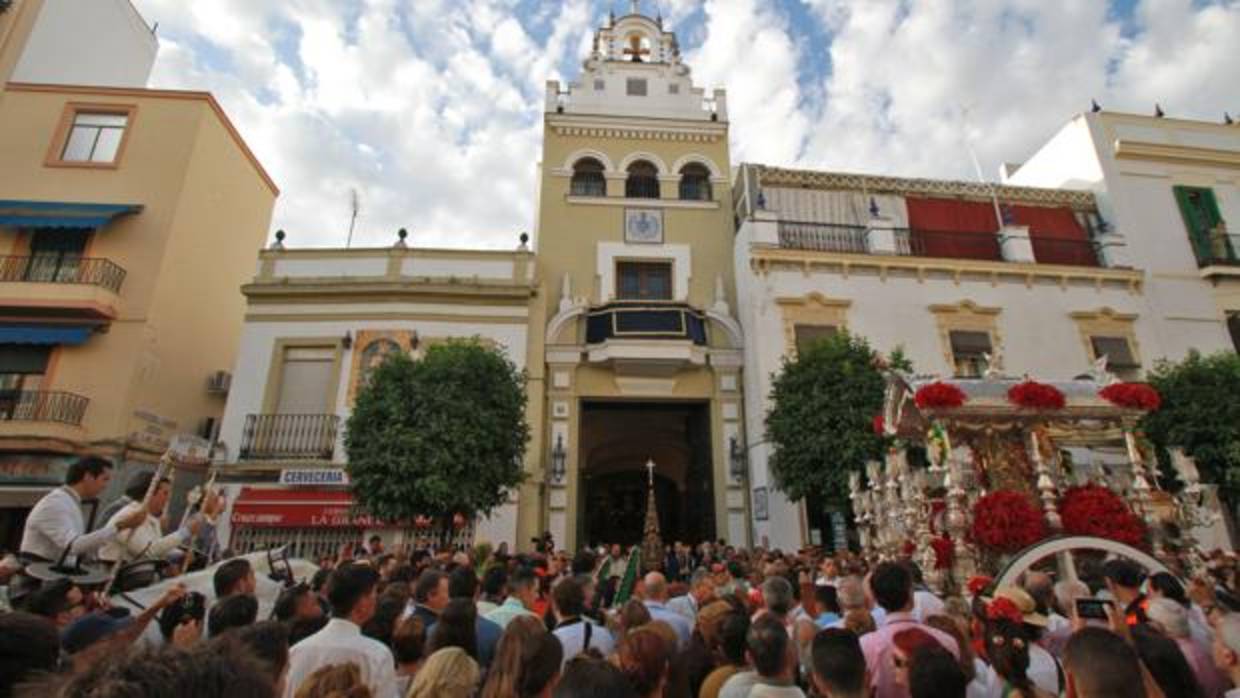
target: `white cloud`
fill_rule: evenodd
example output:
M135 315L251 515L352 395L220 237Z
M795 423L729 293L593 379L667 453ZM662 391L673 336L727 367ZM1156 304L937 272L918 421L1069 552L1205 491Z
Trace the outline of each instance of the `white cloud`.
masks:
M293 245L340 245L345 239L350 188L359 189L363 203L355 245L386 245L405 226L419 245L509 247L533 222L541 137L542 86L547 79L571 80L608 5L604 0L535 3L537 16L516 15L517 0L289 0L285 2L134 0L147 19L161 22L162 46L152 85L213 91L282 189L272 227L285 228ZM990 174L1002 160L1019 160L1095 97L1107 107L1148 113L1159 100L1170 115L1219 119L1224 108L1240 112L1239 4L1233 0L1141 0L1127 36L1102 2L1073 0L945 0L928 3L890 0L661 0L665 19L678 33L699 86L728 88L734 160L942 177L973 176L963 145L967 110L969 139ZM807 42L806 21L830 42Z

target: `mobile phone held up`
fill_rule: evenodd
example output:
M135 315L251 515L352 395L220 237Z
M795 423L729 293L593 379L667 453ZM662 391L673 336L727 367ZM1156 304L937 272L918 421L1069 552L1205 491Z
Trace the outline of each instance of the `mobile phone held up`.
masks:
M1113 602L1107 599L1093 598L1081 598L1076 600L1076 609L1078 617L1082 619L1108 621L1106 606L1114 606Z

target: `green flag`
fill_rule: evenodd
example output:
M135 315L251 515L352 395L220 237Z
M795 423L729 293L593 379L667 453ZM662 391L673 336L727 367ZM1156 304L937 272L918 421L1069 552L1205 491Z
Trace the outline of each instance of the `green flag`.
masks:
M641 549L635 546L632 550L613 605L617 607L621 606L629 600L636 582L637 575L641 564Z

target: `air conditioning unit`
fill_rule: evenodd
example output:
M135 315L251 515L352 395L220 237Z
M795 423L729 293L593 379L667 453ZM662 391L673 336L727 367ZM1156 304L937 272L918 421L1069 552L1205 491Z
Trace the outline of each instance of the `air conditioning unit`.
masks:
M210 394L228 394L231 383L231 374L227 371L220 370L215 372L209 377L207 389Z

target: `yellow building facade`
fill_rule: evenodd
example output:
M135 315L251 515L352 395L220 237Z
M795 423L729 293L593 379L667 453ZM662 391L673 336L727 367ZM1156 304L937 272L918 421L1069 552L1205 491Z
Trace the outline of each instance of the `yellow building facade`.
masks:
M278 189L209 93L7 82L0 94L0 233L0 547L19 535L24 510L63 478L64 465L78 454L100 454L131 468L157 459L175 432L210 434L222 413L245 308L239 288L254 273L253 251L264 243ZM0 69L12 69L40 2L19 2L0 16Z
M638 14L611 19L598 33L578 79L565 86L553 81L547 86L536 234L536 294L530 320L530 478L520 494L519 542L550 533L559 547L641 540L648 482L653 481L665 540L748 542L748 507L743 480L744 446L740 435L742 337L733 313L732 224L726 96L721 89L708 94L693 84L688 66L682 64L675 34L664 31L660 21Z

